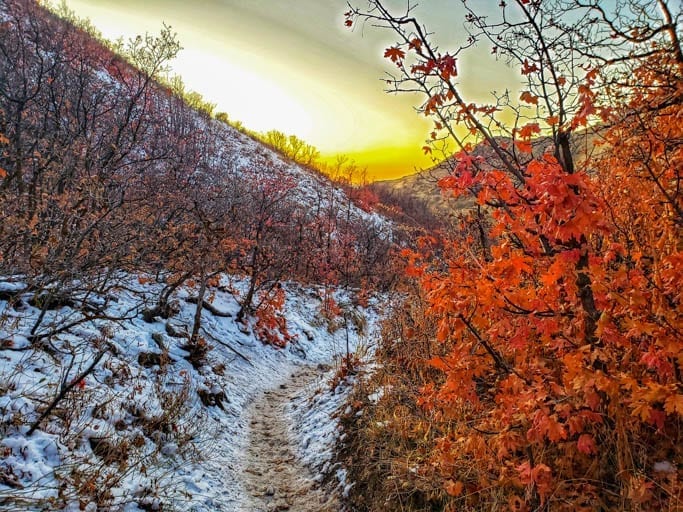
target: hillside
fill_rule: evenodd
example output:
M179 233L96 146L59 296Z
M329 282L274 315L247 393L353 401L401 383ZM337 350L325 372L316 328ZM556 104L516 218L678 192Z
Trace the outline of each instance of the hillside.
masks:
M96 41L27 1L8 2L0 13L3 18L2 104L1 108L3 191L8 196L3 202L2 273L46 274L68 280L75 269L83 276L105 267L134 270L164 268L181 274L237 270L248 273L256 280L274 281L284 272L308 280L330 279L356 285L373 273L371 268L390 245L390 226L381 218L358 209L342 191L325 178L299 166L224 123L203 116L153 79L177 50L168 31L131 42L121 56L111 53ZM338 258L356 251L354 269ZM38 252L32 251L37 241L56 241Z
M377 328L374 293L389 286L393 278L385 265L393 244L391 222L357 207L339 186L291 161L225 123L197 111L157 79L180 47L169 30L130 41L117 52L29 0L13 0L0 4L0 410L0 446L0 510L285 510L319 510L323 499L334 503L344 484L344 472L334 465L335 414L348 390L348 382ZM269 459L275 471L286 458L289 476L264 488L255 466ZM311 506L301 488L319 497Z

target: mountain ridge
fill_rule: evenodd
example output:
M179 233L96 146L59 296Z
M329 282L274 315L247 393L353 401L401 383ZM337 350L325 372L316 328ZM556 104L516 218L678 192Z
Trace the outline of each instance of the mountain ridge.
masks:
M383 200L388 203L405 201L407 196L413 198L420 205L413 208L422 208L432 218L447 225L458 216L461 211L474 205L474 199L470 197L453 198L443 193L438 185L439 180L449 175L456 164L454 156L452 161L446 161L439 163L432 167L401 178L377 181L372 184L371 188L377 192ZM603 128L594 128L575 133L573 139L573 152L579 166L599 150L596 146ZM483 141L474 146L470 154L473 158L480 158L485 168L492 168L500 164L499 158L487 142ZM532 140L532 152L528 155L528 159L537 158L546 153L553 151L552 138L548 137L540 137ZM512 140L508 137L500 137L496 139L502 147L512 147Z

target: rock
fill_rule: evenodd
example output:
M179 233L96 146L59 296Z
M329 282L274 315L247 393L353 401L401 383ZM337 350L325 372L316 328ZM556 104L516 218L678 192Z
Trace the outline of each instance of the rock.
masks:
M152 339L162 351L166 351L166 347L164 341L164 337L163 333L159 332L153 332L151 336Z
M179 329L174 326L169 322L166 322L165 327L166 334L171 337L176 338L185 338L190 337L186 330L184 326Z
M290 349L294 354L303 359L307 359L307 355L305 351L302 347L297 344L292 344L290 345Z
M653 469L655 472L674 473L676 472L676 468L670 461L664 460L665 461L654 462Z
M206 406L216 406L225 412L225 406L222 404L225 402L229 403L229 401L225 394L222 390L214 390L210 391L205 389L198 389L197 393L202 403Z
M140 352L138 355L138 363L145 368L149 368L155 366L162 366L169 362L169 358L165 354L153 353Z

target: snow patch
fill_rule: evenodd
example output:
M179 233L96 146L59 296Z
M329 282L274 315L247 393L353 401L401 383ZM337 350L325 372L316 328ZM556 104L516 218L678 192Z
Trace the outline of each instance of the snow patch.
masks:
M246 510L247 496L239 481L248 441L249 421L246 411L255 398L267 390L286 382L290 375L302 365L322 365L328 372L298 396L286 411L301 460L312 469L317 482L336 472L342 493L346 488L345 472L332 463L339 434L337 415L353 384L348 380L332 390L330 383L347 349L365 354L377 333L377 302L367 309L354 307L348 293L336 291L335 302L366 318L364 327L350 324L331 333L327 322L321 319L322 291L293 284L285 285L287 326L297 339L282 350L263 345L250 330L234 321L240 303L228 289L241 290L246 284L235 277L225 278L231 284L215 291L214 307L231 314L232 318L216 317L204 309L202 333L210 347L205 363L196 368L187 360L186 340L165 335L165 319L146 324L140 314L122 322L90 321L70 331L51 336L48 344L28 345L28 333L41 311L31 306L17 309L6 301L0 301L0 332L16 341L12 347L0 348L0 448L5 452L0 464L0 501L10 499L30 509L96 510L95 493L109 492L109 499L127 512L160 509L169 505L197 512ZM141 285L133 278L108 304L108 314L132 311L155 296L160 285ZM181 311L168 321L187 330L192 323L196 306L182 299L195 293L185 288L177 294ZM30 436L27 431L66 383L75 386ZM68 307L46 314L45 326L75 314ZM105 353L91 374L77 383L73 381L103 349ZM91 478L95 489L86 487Z

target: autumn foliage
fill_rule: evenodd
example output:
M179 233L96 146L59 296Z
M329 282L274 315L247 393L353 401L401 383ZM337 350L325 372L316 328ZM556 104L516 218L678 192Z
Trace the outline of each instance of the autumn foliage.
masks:
M287 328L286 317L284 316L285 296L284 290L279 287L274 290L262 293L261 302L256 312L256 316L255 333L262 342L281 348L286 346L290 342L296 339L296 335L290 334Z
M103 317L111 292L135 275L162 285L156 303L140 305L148 321L171 314L170 296L188 283L198 305L210 300L219 274L239 274L247 278L247 290L235 297L242 307L238 319L253 318L259 308L276 307L271 292L287 279L353 287L378 285L387 274L377 271L392 247L388 225L361 212L330 180L295 165L231 127L210 118L211 109L197 104L179 83L169 85L162 77L181 46L172 30L165 25L159 35L146 35L115 44L93 38L92 26L68 13L66 21L32 0L14 0L0 5L0 274L21 276L25 293L38 295L43 312L30 333L37 341L74 327L78 323ZM67 321L46 325L47 312L65 305L83 306ZM190 339L199 339L202 308L198 306ZM259 321L272 332L274 316L264 311ZM283 326L277 344L288 340Z
M683 332L682 298L683 268L681 169L683 162L683 58L674 28L632 28L623 33L600 7L617 40L623 36L624 58L602 59L597 39L586 47L553 45L575 33L568 24L559 35L543 24L558 13L538 2L521 1L513 5L529 33L519 36L519 25L489 22L470 10L468 21L495 44L494 51L518 61L530 87L519 97L524 106L500 103L494 108L467 104L454 82L454 54L436 53L421 26L409 16L394 16L379 2L371 2L370 11L349 11L352 24L365 18L392 28L402 41L384 54L401 72L395 83L420 85L428 96L422 109L457 143L450 174L439 182L445 194L472 196L476 206L462 214L459 228L445 237L424 239L418 249L404 251L420 289L409 300L422 300L425 310L397 313L389 326L383 354L385 366L402 369L403 377L390 372L377 378L393 404L404 395L416 404L383 424L384 453L391 453L390 478L405 482L401 490L380 489L389 499L413 509L479 510L677 510L682 506ZM504 137L488 131L497 109L514 109L518 122ZM455 129L462 124L489 150L486 158L472 156L473 147ZM582 70L569 71L560 59L589 52ZM583 156L574 142L584 139L596 148ZM377 442L376 427L352 425ZM659 2L664 22L672 16L665 2ZM361 508L373 510L372 500L358 498ZM440 482L441 493L420 479ZM375 415L385 412L381 405L368 405ZM650 43L650 50L640 54L637 44Z
M653 116L633 113L646 128L629 134L631 123L615 125L607 131L604 153L594 161L595 175L580 171L569 175L551 154L532 161L525 169L523 189L515 184L506 173L494 170L473 176L465 169L460 177L443 180L442 187L455 193L476 187L478 203L499 202L507 206L492 212L491 246L473 251L474 237L464 235L448 241L442 256L448 271L431 269L432 257L413 253L413 269L427 294L428 314L438 318L437 340L449 346L449 353L427 361L447 377L440 386L426 384L421 401L455 423L446 437L440 439L439 467L458 484L445 489L455 496L477 493L493 484L509 486L519 502L560 507L562 501L587 507L600 500L616 509L679 502L678 470L652 471L658 461L680 460L680 420L683 415L680 291L681 280L680 201L672 187L679 187L676 168L667 163L683 156L680 146L665 150L664 140L680 140L680 125L669 121L681 116L679 105ZM458 474L463 459L490 460L488 473ZM658 104L663 98L649 97L647 105ZM644 146L648 152L648 164L642 160ZM588 282L593 298L585 296Z

